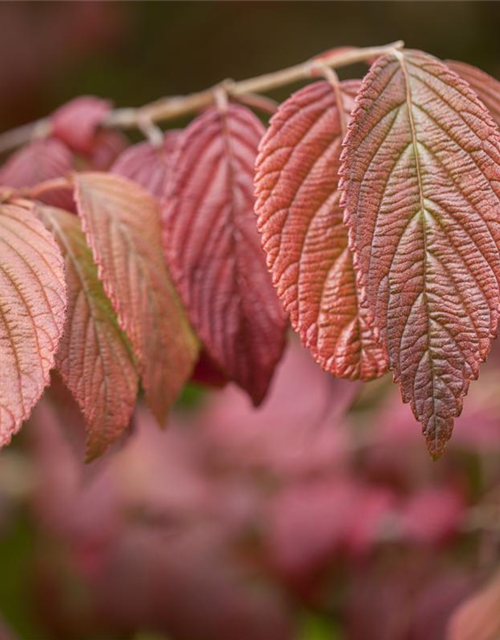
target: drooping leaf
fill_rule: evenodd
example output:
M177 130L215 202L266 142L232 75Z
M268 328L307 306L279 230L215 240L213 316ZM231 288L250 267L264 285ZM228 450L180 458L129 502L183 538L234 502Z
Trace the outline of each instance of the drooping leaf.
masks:
M80 96L58 108L51 117L52 135L62 141L76 153L88 154L92 152L99 126L106 115L110 110L112 105L109 101L91 96Z
M255 404L259 404L265 395L276 364L281 357L285 339L285 318L267 271L253 212L253 168L259 141L264 132L263 126L249 109L230 104L224 113L213 107L196 119L182 134L175 165L175 171L169 184L163 210L163 237L165 250L172 275L187 308L193 325L201 338L208 353L222 372L248 392Z
M18 431L23 420L27 418L46 386L64 326L66 302L63 261L56 242L38 219L29 210L10 204L1 204L0 209L0 369L0 447L10 442L11 436Z
M49 138L33 140L11 155L4 165L0 169L0 184L18 189L26 187L32 187L42 182L63 176L73 170L73 161L69 149L62 143L57 140ZM71 207L72 199L70 191L58 189L43 193L43 201L54 206Z
M180 131L170 131L165 134L163 143L160 147L156 147L148 141L139 143L128 148L120 155L112 166L111 171L135 181L159 199L163 197L167 180L172 172L174 164L174 152L179 139Z
M409 51L386 56L375 63L363 81L345 143L342 171L347 221L358 274L374 322L386 344L390 365L405 401L410 402L415 415L422 424L429 450L435 457L441 454L452 430L454 418L459 415L470 380L478 376L479 363L485 359L497 329L499 298L500 258L500 207L498 198L500 173L500 136L494 122L468 85L438 60L420 52Z
M85 417L88 432L87 443L87 458L91 459L99 455L119 436L129 423L135 404L138 382L138 377L130 348L125 337L121 331L111 304L98 277L96 266L77 217L63 210L45 206L36 206L36 213L58 242L65 261L68 305L65 329L56 357L56 365L65 383L77 401Z
M261 144L256 166L256 213L269 268L279 295L290 316L294 329L299 332L303 343L323 367L338 377L372 379L385 373L387 366L384 351L376 342L360 305L351 255L348 248L347 230L344 226L338 187L341 145L359 81L347 81L334 89L329 82L319 82L301 89L279 107ZM338 101L343 100L343 113L339 113Z
M146 398L157 420L162 424L170 407L190 375L197 355L197 344L177 295L171 283L162 252L158 202L139 186L122 177L111 174L89 172L74 174L75 197L85 233L97 264L100 278L117 314L120 325L128 337L139 361Z
M496 124L500 127L500 82L488 74L474 66L462 62L450 60L446 60L446 65L461 77L468 82L474 91L487 108Z

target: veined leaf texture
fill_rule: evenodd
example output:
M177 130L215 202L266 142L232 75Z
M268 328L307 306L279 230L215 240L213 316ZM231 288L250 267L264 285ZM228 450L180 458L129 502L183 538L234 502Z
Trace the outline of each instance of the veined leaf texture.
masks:
M168 186L163 206L163 237L166 256L172 275L188 311L192 323L210 356L223 373L247 391L257 406L265 396L275 367L282 354L285 339L286 319L267 270L254 215L253 174L258 145L265 129L255 115L245 107L229 104L226 109L210 108L187 127L181 136L173 176Z
M372 330L366 323L366 312L361 306L341 207L338 187L341 146L360 81L348 81L334 86L328 82L318 82L301 89L279 107L261 144L256 167L255 185L257 197L256 213L269 268L279 295L289 313L293 327L299 332L303 343L326 370L339 377L368 380L378 377L387 370L386 358L382 347L376 343Z
M496 124L500 127L500 82L485 72L467 63L450 60L446 60L446 65L467 81L488 110Z
M119 327L115 313L99 279L91 251L88 247L78 217L61 209L38 205L36 209L37 215L57 240L65 262L68 304L65 328L56 356L56 365L65 383L77 401L84 415L87 426L87 458L91 459L103 453L107 446L117 438L128 425L135 405L138 383L138 376L131 349Z
M455 417L459 415L470 380L478 376L479 363L485 359L498 325L500 262L499 250L500 234L500 135L491 117L467 83L432 56L416 51L403 51L377 60L363 81L351 119L343 153L342 186L352 248L359 279L374 323L386 345L390 364L405 401L409 402L423 429L431 455L440 456L450 435Z
M36 404L49 380L49 373L54 364L54 360L65 321L66 295L63 260L56 242L40 221L27 209L12 204L1 204L0 210L0 359L2 364L0 368L0 446L6 445Z
M164 423L168 411L191 374L198 352L197 341L190 327L179 299L171 283L162 252L158 201L136 184L120 176L106 173L88 173L74 174L75 196L88 243L92 250L100 278L117 314L120 326L128 337L138 359L147 401L160 424Z

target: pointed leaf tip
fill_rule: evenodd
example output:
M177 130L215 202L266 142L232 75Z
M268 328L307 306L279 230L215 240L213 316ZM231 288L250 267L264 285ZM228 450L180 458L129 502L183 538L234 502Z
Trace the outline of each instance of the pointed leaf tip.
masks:
M79 212L88 243L92 250L100 278L117 314L120 326L127 336L138 359L147 401L159 423L164 424L169 409L190 376L197 358L198 345L172 283L162 253L158 201L138 185L120 176L107 173L89 172L74 174L75 195Z
M422 52L406 51L377 60L363 81L345 142L342 173L346 218L360 282L375 323L386 345L391 369L401 388L404 401L409 402L424 431L431 454L439 457L450 434L471 380L477 377L480 362L485 359L498 326L500 266L500 135L492 119L469 86L442 62Z
M181 135L177 152L174 172L167 186L163 209L163 238L165 253L172 275L188 311L192 323L210 356L223 374L246 390L256 406L265 398L276 364L281 357L285 343L286 317L274 291L266 266L254 215L253 173L258 144L264 132L262 124L247 107L230 104L224 114L213 107L192 122Z

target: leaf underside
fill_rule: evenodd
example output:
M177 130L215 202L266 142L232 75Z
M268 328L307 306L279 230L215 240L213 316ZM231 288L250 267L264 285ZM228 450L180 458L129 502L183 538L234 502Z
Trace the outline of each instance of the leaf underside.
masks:
M30 211L15 205L1 204L0 209L0 432L0 446L9 443L12 435L18 431L23 420L27 418L48 383L50 370L54 365L55 355L63 329L65 318L66 299L63 261L57 244L43 225Z
M440 456L450 435L455 417L459 415L470 380L477 377L480 362L484 360L497 330L500 268L499 248L500 232L499 180L500 140L496 125L468 85L438 60L420 52L407 51L378 59L362 83L346 139L341 172L349 233L359 280L374 323L386 344L390 367L401 388L404 402L410 402L415 415L421 423L431 455Z
M75 197L85 233L98 267L99 276L118 316L120 326L128 337L138 359L147 401L160 424L164 423L168 411L191 374L196 359L198 346L176 293L171 283L162 253L158 202L153 197L133 182L112 174L89 172L74 174Z
M135 405L138 383L138 377L130 348L125 337L119 328L115 313L98 277L96 266L77 217L63 210L41 205L36 207L36 214L57 240L65 262L68 305L65 329L56 356L56 365L65 383L77 401L85 417L87 428L87 459L91 460L101 454L123 431L128 425Z
M339 377L369 380L386 373L387 363L383 348L377 344L360 305L351 255L348 246L347 229L343 224L343 214L338 187L341 145L360 81L347 81L334 88L329 82L319 82L308 86L295 93L278 109L262 142L256 166L255 186L257 195L256 212L268 265L280 298L289 314L294 329L300 333L301 339L324 369ZM339 113L338 100L342 101L343 113Z
M274 369L282 354L285 340L286 319L267 270L254 217L253 170L258 144L264 132L262 124L250 110L241 106L229 105L225 114L213 107L196 119L182 134L172 178L168 185L163 210L163 236L165 251L172 275L189 313L191 321L210 356L225 375L247 391L255 404L259 404L266 394Z

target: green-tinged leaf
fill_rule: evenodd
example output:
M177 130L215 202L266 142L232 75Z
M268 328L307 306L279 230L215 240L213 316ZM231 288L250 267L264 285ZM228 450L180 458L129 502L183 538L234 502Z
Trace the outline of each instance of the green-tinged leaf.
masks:
M160 424L165 421L168 410L191 375L198 351L198 343L190 327L179 299L171 283L162 252L160 236L159 208L156 199L136 184L122 177L110 174L91 172L74 174L75 195L79 214L82 220L88 243L92 250L100 278L117 314L120 325L128 337L138 359L147 401Z
M56 364L64 381L75 397L85 417L88 429L87 448L87 457L91 459L99 455L119 436L129 423L135 404L138 382L138 377L131 350L124 335L119 328L115 313L99 279L91 251L86 244L80 221L76 216L57 208L38 205L35 212L58 242L65 261L68 305L65 329L56 357Z

